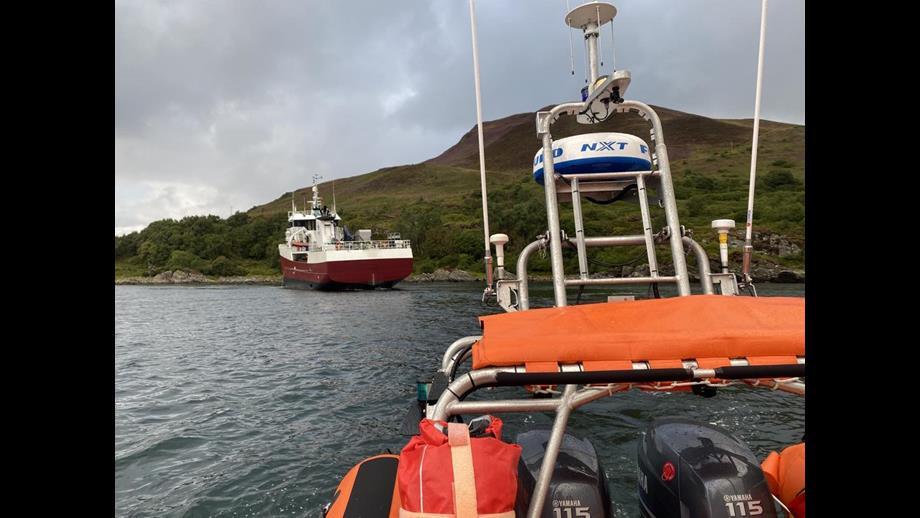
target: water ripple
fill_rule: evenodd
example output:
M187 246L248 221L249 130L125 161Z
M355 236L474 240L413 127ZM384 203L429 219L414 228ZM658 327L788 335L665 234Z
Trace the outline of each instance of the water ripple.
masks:
M116 515L128 517L171 516L175 517L320 516L320 507L329 500L341 476L359 460L387 450L398 451L407 440L398 434L404 410L413 396L416 377L437 366L444 348L459 337L479 334L478 315L497 312L480 304L480 286L442 284L413 286L390 292L337 293L285 290L272 287L174 287L116 286L115 464ZM592 439L602 458L618 516L635 516L635 459L637 433L655 417L682 415L724 426L748 443L758 456L801 439L804 423L804 400L781 393L727 388L718 398L704 399L688 394L647 394L633 392L599 401L572 415L570 432ZM552 425L548 414L507 415L507 439L528 427ZM536 285L530 292L534 304L549 305L552 295L548 287ZM802 286L777 286L798 296ZM511 389L496 389L484 397L497 397ZM583 300L599 300L600 295L588 293Z

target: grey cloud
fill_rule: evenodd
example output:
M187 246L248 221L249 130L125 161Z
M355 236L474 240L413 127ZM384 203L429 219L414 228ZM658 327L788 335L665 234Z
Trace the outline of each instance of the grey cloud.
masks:
M124 228L200 209L226 215L230 205L243 210L308 183L313 172L329 179L363 173L385 166L423 161L442 152L475 123L468 3L464 0L372 1L224 1L174 2L127 0L116 2L115 82L116 227ZM761 2L732 0L654 1L624 0L615 2L620 12L615 22L617 67L633 71L630 97L673 108L718 117L751 117ZM477 1L484 118L492 119L575 98L585 81L582 35L574 34L576 75L569 75L569 36L562 22L565 1ZM801 124L804 120L804 7L800 0L771 1L762 116ZM609 36L605 31L602 42L606 72L612 68Z

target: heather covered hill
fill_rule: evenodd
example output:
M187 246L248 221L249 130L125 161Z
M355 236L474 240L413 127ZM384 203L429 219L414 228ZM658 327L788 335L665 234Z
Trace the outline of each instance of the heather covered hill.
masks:
M337 209L351 229L372 228L376 238L394 230L413 241L417 272L429 272L439 267L479 271L483 251L477 134L475 125L453 146L423 163L389 167L334 182ZM662 120L683 225L716 257L717 243L708 225L713 218L734 218L738 223L740 238L745 218L752 121L715 119L654 106ZM184 262L207 274L211 270L261 273L278 269L274 245L282 240L286 214L293 196L299 206L311 196L307 185L217 224L213 219L206 225L199 220L154 223L142 232L116 238L116 258L123 271L154 273ZM801 270L804 264L804 126L761 120L757 197L755 201L756 265L766 276L781 269ZM514 115L484 123L484 133L491 232L505 232L512 238L507 248L511 265L520 249L546 228L542 188L531 179L531 163L540 144L535 131L535 112ZM587 236L640 232L638 206L627 203L604 205L584 203ZM649 141L648 124L636 114L620 114L592 127L577 124L573 118L563 118L553 126L554 139L586 132L617 131L631 133ZM592 271L641 265L645 250L641 248L591 249ZM562 228L574 236L570 204L561 204ZM332 205L332 181L318 186L327 204ZM664 226L663 211L653 211L655 228ZM533 270L549 269L546 261L534 260ZM170 228L183 238L165 236L163 228ZM172 257L173 251L187 252L199 260L183 255ZM220 257L224 258L216 268L209 265ZM666 265L666 246L659 255Z

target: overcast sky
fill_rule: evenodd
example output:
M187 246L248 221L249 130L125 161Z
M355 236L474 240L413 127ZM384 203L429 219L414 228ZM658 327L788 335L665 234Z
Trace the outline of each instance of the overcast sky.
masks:
M311 0L115 0L115 234L138 230L157 219L209 213L223 216L275 199L286 191L310 185L314 172L327 180L365 173L387 166L421 162L439 154L475 124L475 114L468 0ZM714 118L752 118L761 4L760 0L618 0L614 23L616 67L633 73L627 97ZM566 0L477 0L483 117L489 120L579 98L585 75L583 38L573 30L575 76L570 73L569 33L563 22ZM804 124L804 0L773 0L769 4L762 114L763 118ZM609 25L602 34L603 74L613 69ZM570 0L571 8L585 2Z

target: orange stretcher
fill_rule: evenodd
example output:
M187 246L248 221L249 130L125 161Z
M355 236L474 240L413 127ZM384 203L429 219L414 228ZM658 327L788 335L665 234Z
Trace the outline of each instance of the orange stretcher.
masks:
M679 367L682 360L695 359L701 369L728 366L732 358L746 358L750 365L772 365L793 364L805 355L805 300L797 297L730 297L718 295L694 295L683 297L548 308L481 317L482 338L473 345L473 368L527 365L527 372L554 371L560 363L583 363L585 370L607 370L630 369L632 362L648 362L651 369Z

